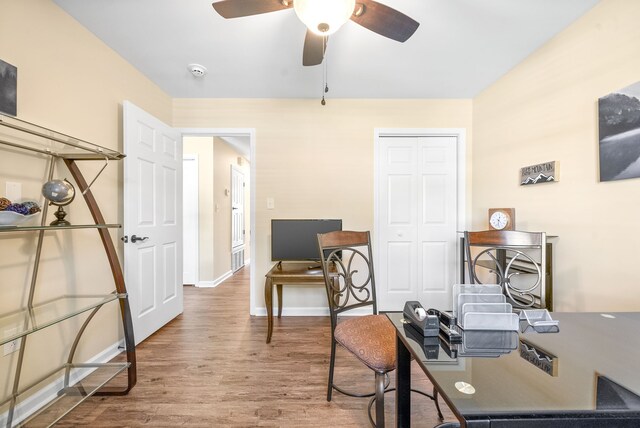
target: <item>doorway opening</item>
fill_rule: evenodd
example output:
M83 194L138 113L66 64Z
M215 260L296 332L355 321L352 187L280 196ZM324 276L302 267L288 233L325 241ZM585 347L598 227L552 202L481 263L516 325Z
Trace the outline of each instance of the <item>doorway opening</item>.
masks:
M244 266L249 265L251 284L254 280L254 269L250 261L254 258L255 190L255 166L253 161L255 149L255 131L251 129L181 129L183 141L184 213L184 284L199 287L215 287ZM253 308L255 299L252 286L249 299Z

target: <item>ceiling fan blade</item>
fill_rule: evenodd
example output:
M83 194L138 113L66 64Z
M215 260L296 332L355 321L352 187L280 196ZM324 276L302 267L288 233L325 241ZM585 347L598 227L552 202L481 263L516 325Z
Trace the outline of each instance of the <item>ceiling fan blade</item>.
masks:
M370 30L383 36L399 42L404 42L412 36L420 24L408 16L394 9L373 0L356 0L356 6L355 11L350 19L360 25ZM363 6L362 12L358 15L358 11Z
M224 0L222 1L214 2L212 5L216 12L226 19L233 18L242 17L273 12L290 8L294 5L292 0Z
M308 30L307 30L305 38L303 53L303 66L312 66L321 64L324 58L324 54L326 49L326 43L327 37L319 36Z

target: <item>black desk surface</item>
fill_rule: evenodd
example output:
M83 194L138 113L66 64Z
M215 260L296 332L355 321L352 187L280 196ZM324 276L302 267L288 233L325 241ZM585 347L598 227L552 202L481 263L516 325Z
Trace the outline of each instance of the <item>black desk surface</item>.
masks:
M596 313L552 313L553 318L559 320L560 332L543 334L533 333L514 333L513 344L517 349L509 351L478 349L468 351L473 355L494 355L490 356L474 356L448 355L445 341L424 343L420 336L411 335L410 327L402 322L402 313L387 313L400 338L455 412L468 420L504 415L589 414L640 413L640 384L640 313L611 313L612 318ZM475 392L466 394L458 389L472 391L459 381L472 385ZM512 339L504 336L497 339L497 343L508 343ZM534 358L534 348L542 359ZM545 354L551 359L543 359Z

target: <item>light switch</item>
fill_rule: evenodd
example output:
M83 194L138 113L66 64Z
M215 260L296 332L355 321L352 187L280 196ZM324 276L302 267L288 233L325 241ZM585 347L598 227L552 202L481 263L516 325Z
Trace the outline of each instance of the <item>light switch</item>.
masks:
M6 189L5 194L6 198L14 202L19 202L22 198L22 184L17 182L10 182L6 181Z
M274 209L275 205L274 198L270 197L268 198L267 199L267 209Z

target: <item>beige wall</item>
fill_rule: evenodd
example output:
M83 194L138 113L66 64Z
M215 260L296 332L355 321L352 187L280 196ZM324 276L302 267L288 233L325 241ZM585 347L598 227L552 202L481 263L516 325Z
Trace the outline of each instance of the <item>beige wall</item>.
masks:
M598 126L597 98L640 80L640 2L632 0L603 0L583 17L474 99L473 210L473 224L476 229L487 228L487 209L491 207L516 207L517 228L525 230L544 231L555 236L555 300L557 309L565 311L640 310L640 299L637 249L634 242L640 231L640 179L599 183L598 167ZM520 187L518 183L519 167L552 160L560 161L560 183Z
M0 58L18 67L18 117L113 149L122 149L121 101L127 99L168 123L171 119L171 100L166 94L49 0L0 0ZM97 232L93 230L47 233L36 299L41 300L67 293L106 293L115 288ZM29 282L28 269L33 256L36 234L16 234L0 235L0 269L3 285L0 289L0 314L25 304ZM27 382L62 363L82 316L34 334L27 341L26 368L22 381ZM40 188L44 180L46 162L38 157L0 151L0 194L4 193L6 180L22 182L24 197L40 199ZM119 340L119 316L116 303L101 310L90 326L81 345L79 359L89 358ZM121 222L121 166L113 162L92 188L108 222ZM4 401L12 379L10 368L15 365L17 353L7 357L0 357L0 401ZM79 196L68 208L69 218L73 223L91 222L91 218ZM83 162L81 168L90 178L101 165ZM54 175L60 178L70 177L62 165ZM120 230L113 230L112 237L119 244Z
M244 263L246 264L250 263L251 251L253 243L251 241L251 213L252 209L251 204L251 162L244 158L245 162L243 166L245 185L244 203L245 223L244 227L245 233Z
M215 239L218 250L215 259L215 270L216 278L229 273L231 269L231 220L230 169L231 159L235 160L235 152L224 142L219 138L215 137L214 142L215 153L213 193L216 206L215 215Z
M198 203L199 217L198 221L199 267L198 280L213 282L216 277L214 270L214 256L216 252L214 242L214 196L212 190L214 179L214 146L212 137L185 137L183 140L183 153L198 154Z
M329 99L326 106L321 106L319 100L211 99L175 99L174 104L174 127L254 128L256 133L255 159L251 159L255 169L256 226L254 243L256 259L251 261L255 269L255 306L264 307L262 278L271 266L270 243L270 219L275 218L342 218L344 228L359 230L373 229L374 128L465 128L471 136L471 100L337 100ZM326 297L321 287L296 288L288 286L284 296L284 307L326 307ZM275 199L275 210L266 209L266 200L269 196ZM467 137L467 156L471 155L471 138Z

